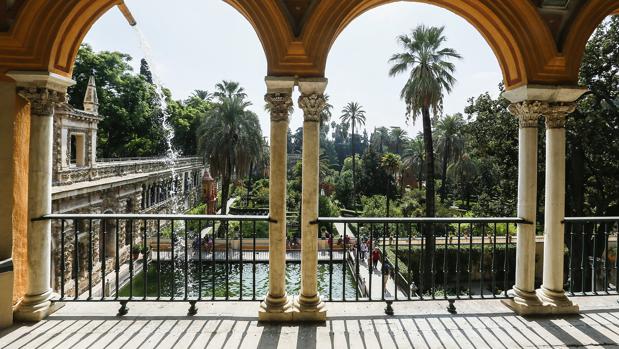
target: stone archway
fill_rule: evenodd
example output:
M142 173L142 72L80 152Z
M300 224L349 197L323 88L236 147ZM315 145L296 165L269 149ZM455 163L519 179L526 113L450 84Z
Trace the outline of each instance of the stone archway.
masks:
M576 82L577 71L586 41L597 25L607 16L619 9L619 0L588 0L570 21L568 33L561 39L555 39L533 3L529 1L498 2L494 0L418 0L422 2L442 7L457 14L467 20L481 33L495 53L502 69L507 90L525 84L567 84ZM267 57L269 76L323 77L329 49L341 31L359 15L376 7L393 2L393 0L372 0L350 1L332 0L306 1L304 6L297 6L303 12L298 12L285 0L256 1L250 0L224 0L240 12L253 26L262 44ZM59 2L50 2L43 0L24 1L9 32L0 34L0 76L11 70L29 70L48 71L69 77L78 48L89 29L107 10L123 2L119 0L96 0L90 1L70 0Z

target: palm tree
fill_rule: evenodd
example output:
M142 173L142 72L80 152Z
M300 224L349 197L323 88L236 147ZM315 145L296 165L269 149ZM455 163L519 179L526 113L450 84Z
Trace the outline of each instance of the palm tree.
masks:
M455 65L448 61L453 58L462 58L454 49L442 47L446 39L443 33L445 27L428 27L422 24L413 30L410 36L401 34L397 39L406 51L392 55L390 62L394 64L388 73L391 77L410 70L409 78L401 92L401 97L407 104L407 119L415 122L420 114L422 115L426 166L426 216L433 217L435 213L434 186L434 157L430 111L436 116L442 111L444 92L450 93L455 82L453 75L455 71Z
M401 98L405 101L407 108L407 121L411 120L415 122L420 114L422 115L426 168L426 217L433 217L435 212L434 155L431 124L431 111L435 117L442 112L444 92L450 93L455 82L454 74L455 65L448 60L461 57L454 49L442 47L446 40L443 34L444 27L428 27L421 25L412 30L411 35L399 35L398 40L405 52L393 54L389 62L394 64L388 73L391 77L408 71L409 77L401 92ZM434 248L434 235L431 226L427 226L425 230L426 250L424 258L424 287L428 287L431 283L432 277L431 273L432 257L431 252Z
M321 130L325 135L328 134L329 130L329 121L331 120L332 114L333 105L329 103L329 97L331 97L327 94L324 94L325 105L320 114L320 124Z
M440 193L441 201L444 202L448 191L447 175L447 171L450 161L458 161L464 149L464 138L461 132L465 124L465 122L461 114L458 113L453 115L447 115L446 117L439 120L436 126L436 130L438 134L438 153L441 154L442 159L441 172L441 187L439 191Z
M399 127L392 127L390 134L390 137L394 144L394 153L400 155L401 155L401 152L400 145L404 143L406 139L407 133L406 131Z
M213 96L217 98L221 101L226 98L238 97L243 100L247 99L247 95L244 88L240 86L240 83L232 81L223 80L222 82L216 84L215 89L216 87L216 92L213 93Z
M246 108L251 104L238 94L233 94L229 96L221 96L219 101L205 116L197 132L198 144L199 149L206 159L213 175L221 177L222 185L222 207L221 212L224 216L227 212L227 204L232 175L244 175L248 173L251 163L259 161L264 146L261 128L257 115Z
M354 140L355 132L355 125L363 125L364 127L366 121L365 112L360 105L356 102L349 102L343 109L341 113L340 119L343 124L351 125L351 140L352 162L353 190L353 207L356 202L356 187L355 158Z
M406 147L404 150L402 158L403 164L403 170L414 171L420 190L423 177L423 173L425 157L425 149L424 144L423 135L420 133L406 145Z
M389 132L387 128L385 127L379 127L374 129L374 131L371 136L371 140L370 140L372 148L377 152L383 154L384 152L384 143L388 141L389 137Z
M390 204L391 184L391 178L400 171L402 163L401 162L401 158L399 155L392 153L385 153L381 159L381 166L385 171L388 174L387 181L386 210L387 218L390 214L389 202Z
M209 101L212 99L213 95L208 90L204 90L196 89L191 96L191 98L196 98L205 101Z

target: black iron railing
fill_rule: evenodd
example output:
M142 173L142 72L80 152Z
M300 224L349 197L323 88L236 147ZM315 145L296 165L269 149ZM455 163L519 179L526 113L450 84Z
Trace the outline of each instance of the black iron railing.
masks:
M334 282L331 272L327 292L323 296L330 301L375 301L387 303L386 313L393 313L392 303L396 301L427 300L443 299L449 302L448 310L455 312L454 302L461 299L508 298L507 291L513 286L515 275L515 236L517 224L527 224L526 220L519 218L325 218L320 217L315 223L320 225L320 230L334 236L329 242L329 269L335 264L343 263L349 267L350 272L341 274L341 282ZM339 298L334 296L334 288L342 287ZM335 251L340 251L341 261L333 257ZM346 282L347 277L353 280Z
M619 226L619 217L566 217L564 221L565 227L565 241L567 246L565 259L566 277L566 284L565 288L570 295L617 295L619 291L616 286L619 279L619 262L617 257L618 247L617 243Z
M156 214L50 214L37 220L51 220L54 245L54 276L52 281L58 294L54 300L66 302L93 301L121 302L120 315L126 314L128 301L172 301L189 302L191 306L189 313L196 314L196 301L218 301L223 300L256 301L265 294L256 288L259 282L263 290L268 276L268 246L257 239L257 231L268 229L269 216L166 215Z
M39 219L52 221L54 273L53 282L58 301L104 301L121 303L120 314L126 314L129 301L174 301L191 303L190 313L195 313L197 301L258 301L264 297L268 289L268 216L165 215L129 214L52 214ZM516 243L516 224L529 224L521 218L321 218L312 223L319 225L318 258L318 287L324 300L334 302L352 302L357 301L386 302L386 313L393 313L393 301L444 300L449 301L449 310L455 312L454 301L468 299L507 298L515 277ZM572 295L618 294L616 284L619 277L617 253L618 217L565 218L566 236L566 291ZM292 239L287 247L288 276L299 277L300 239ZM298 293L298 282L289 280L288 291L293 294Z

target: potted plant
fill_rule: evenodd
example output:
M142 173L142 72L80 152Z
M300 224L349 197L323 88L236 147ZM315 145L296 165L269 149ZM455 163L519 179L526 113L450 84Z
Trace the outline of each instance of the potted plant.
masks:
M149 247L141 244L138 244L133 246L131 251L133 259L138 259L141 252L145 257L147 255L150 249Z
M142 252L143 247L140 245L133 245L131 249L132 258L135 260L138 259L140 252Z

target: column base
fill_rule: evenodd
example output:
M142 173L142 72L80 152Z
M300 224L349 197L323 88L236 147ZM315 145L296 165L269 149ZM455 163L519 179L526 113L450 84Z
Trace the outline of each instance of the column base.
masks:
M325 303L321 299L318 294L313 297L306 297L302 295L295 297L294 303L295 311L293 315L293 320L301 322L325 322L327 315L327 311Z
M501 302L517 314L522 316L531 315L542 314L546 314L547 310L542 303L538 297L535 291L525 291L515 287L509 292L513 295L513 299L506 299Z
M543 286L537 290L537 295L544 305L550 309L550 314L564 315L565 314L579 314L579 306L575 304L567 297L563 291L559 292L547 289Z
M19 304L14 314L14 318L16 321L31 322L36 322L42 320L65 305L61 303L53 303L50 301L52 294L51 289L40 295L26 295L23 300Z
M289 298L287 294L282 297L275 297L267 296L265 300L261 302L258 317L260 322L288 322L293 321L293 315L294 310L293 303Z

